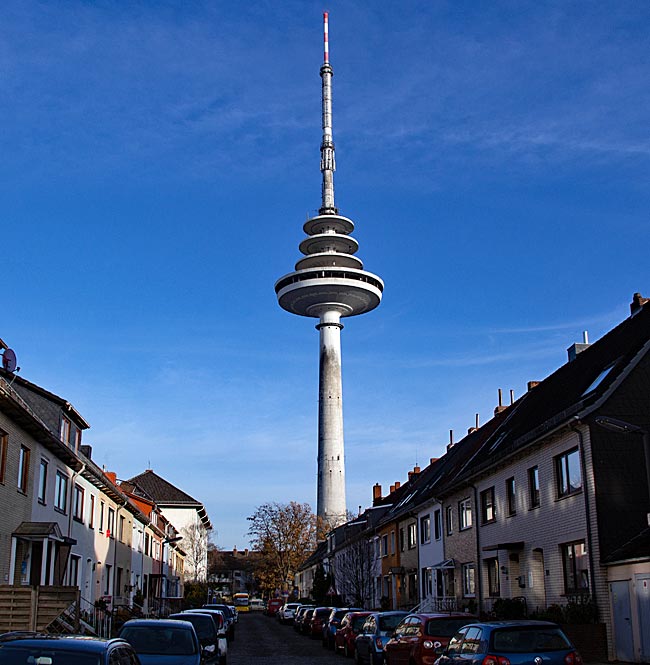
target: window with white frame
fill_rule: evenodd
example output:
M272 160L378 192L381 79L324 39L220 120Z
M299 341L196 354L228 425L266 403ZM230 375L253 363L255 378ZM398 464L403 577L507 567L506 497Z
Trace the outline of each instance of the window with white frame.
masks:
M115 534L114 535L115 523L115 510L109 506L108 511L107 534L109 537L113 538Z
M55 494L54 505L56 509L66 514L67 508L68 486L69 481L68 476L57 470L55 481Z
M463 597L475 597L475 567L473 563L469 563L467 564L463 564L462 568L463 590Z
M436 541L440 540L442 535L441 510L437 508L434 512L434 537Z
M89 521L88 528L94 528L95 516L95 511L96 499L95 495L91 494L90 497Z
M71 421L66 416L62 416L60 426L60 440L67 444L70 442L71 430Z
M21 445L19 453L19 461L17 485L19 490L24 493L26 493L28 488L30 457L30 449L25 446Z
M426 544L430 542L431 538L431 519L430 515L426 515L420 518L420 530L421 544Z
M563 497L580 492L582 488L582 482L580 465L579 450L575 448L555 458L555 462L558 496Z
M407 543L408 549L412 549L416 547L417 543L417 522L413 522L408 525L407 530Z
M458 506L459 518L459 530L465 530L471 528L472 524L471 498L465 498L459 502Z
M446 535L453 535L453 506L446 506Z

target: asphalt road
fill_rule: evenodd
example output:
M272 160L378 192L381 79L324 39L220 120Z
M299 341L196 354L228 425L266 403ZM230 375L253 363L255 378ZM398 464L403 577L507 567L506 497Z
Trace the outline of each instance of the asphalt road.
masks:
M314 663L318 665L348 665L354 662L322 647L321 641L300 635L289 625L280 625L277 619L264 616L260 611L241 615L236 630L236 638L229 646L228 665L310 665Z

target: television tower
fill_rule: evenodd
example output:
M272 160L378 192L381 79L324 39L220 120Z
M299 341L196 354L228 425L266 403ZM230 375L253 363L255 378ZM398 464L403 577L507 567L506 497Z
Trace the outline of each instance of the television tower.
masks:
M322 81L322 126L323 134L321 146L322 200L318 215L310 219L302 227L307 236L298 247L304 256L295 265L295 271L280 278L274 286L280 307L289 312L319 319L316 328L320 334L318 437L318 472L317 515L327 527L332 528L346 521L345 467L344 450L340 332L342 328L341 318L362 314L376 308L381 300L384 284L378 276L364 270L362 261L353 255L358 251L358 242L350 235L354 229L354 222L338 214L334 199L335 151L332 130L332 68L329 62L328 33L328 13L324 12L324 61L320 69Z

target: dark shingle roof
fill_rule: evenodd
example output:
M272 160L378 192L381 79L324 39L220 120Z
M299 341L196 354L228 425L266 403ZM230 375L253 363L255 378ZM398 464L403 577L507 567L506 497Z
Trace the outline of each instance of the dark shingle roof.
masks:
M650 559L650 527L647 527L637 535L619 548L603 559L603 564L608 565L619 563L627 563L637 560L642 560L646 561Z

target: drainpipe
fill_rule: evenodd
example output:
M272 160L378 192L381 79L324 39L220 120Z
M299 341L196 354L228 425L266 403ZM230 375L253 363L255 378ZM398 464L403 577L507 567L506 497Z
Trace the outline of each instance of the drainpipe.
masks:
M474 497L474 511L476 518L475 522L476 540L477 568L476 573L478 604L477 610L480 617L483 606L483 595L482 574L480 542L479 515L478 492L476 486L472 485Z
M571 426L571 430L577 434L579 439L579 449L581 465L581 471L584 481L584 498L586 522L586 527L588 547L588 555L590 574L590 587L592 598L597 607L596 589L595 582L592 538L591 519L589 502L585 456L584 453L584 437L577 425L582 425L583 423L579 418L575 417Z

